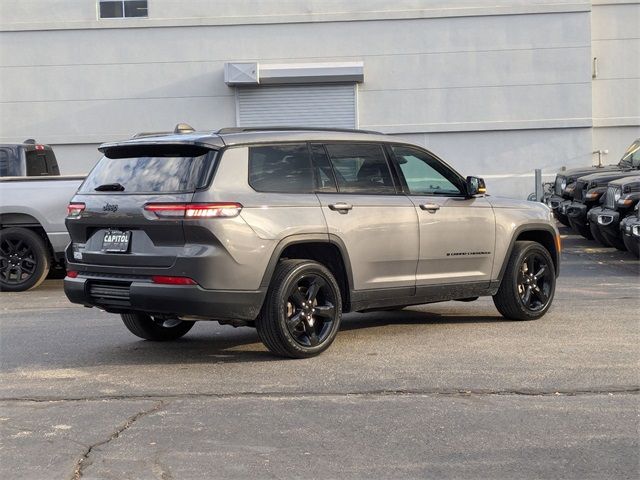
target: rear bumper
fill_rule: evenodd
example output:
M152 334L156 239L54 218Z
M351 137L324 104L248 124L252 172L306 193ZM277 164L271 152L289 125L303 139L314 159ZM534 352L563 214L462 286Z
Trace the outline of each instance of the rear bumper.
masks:
M100 308L113 313L136 311L175 316L195 316L213 320L240 320L251 321L256 319L261 308L266 292L262 290L254 291L235 291L207 290L195 285L164 285L152 283L150 279L140 278L131 279L121 278L116 279L99 276L79 276L75 278L66 277L64 281L64 292L71 302L87 306Z

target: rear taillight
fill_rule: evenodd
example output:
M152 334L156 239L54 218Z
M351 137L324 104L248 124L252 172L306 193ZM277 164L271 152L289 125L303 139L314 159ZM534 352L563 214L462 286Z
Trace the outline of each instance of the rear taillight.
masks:
M183 204L155 203L145 205L144 209L155 214L158 218L184 218L188 219L195 218L217 218L221 217L228 218L238 216L242 209L242 205L238 203L225 203L197 203Z
M197 285L197 283L192 279L188 277L172 276L163 276L157 275L151 277L153 283L159 284L176 285Z
M82 212L86 207L84 203L70 203L67 208L67 216L73 218L79 217Z
M76 278L78 277L78 273L79 272L70 270L66 272L66 276L69 278Z

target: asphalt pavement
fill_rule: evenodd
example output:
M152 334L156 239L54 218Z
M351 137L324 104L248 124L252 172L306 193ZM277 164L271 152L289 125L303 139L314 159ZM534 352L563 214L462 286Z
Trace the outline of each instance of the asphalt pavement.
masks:
M628 254L599 246L565 231L563 262L554 305L546 316L535 322L503 321L489 299L428 305L397 311L346 315L336 342L322 356L305 360L284 360L271 356L260 343L254 330L200 322L180 341L168 343L143 342L130 334L117 316L67 303L58 280L50 280L33 292L0 295L0 478L50 479L353 478L640 478L640 348L640 263Z

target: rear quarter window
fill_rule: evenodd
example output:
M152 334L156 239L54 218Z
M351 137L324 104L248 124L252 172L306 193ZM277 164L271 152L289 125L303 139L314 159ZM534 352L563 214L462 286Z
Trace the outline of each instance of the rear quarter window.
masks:
M307 144L298 144L276 145L249 147L249 182L252 188L259 192L286 193L310 193L314 191L314 178Z

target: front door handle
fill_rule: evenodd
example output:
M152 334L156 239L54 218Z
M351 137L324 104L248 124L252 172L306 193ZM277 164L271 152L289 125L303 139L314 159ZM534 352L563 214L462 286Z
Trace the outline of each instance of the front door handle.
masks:
M422 210L424 210L428 211L432 213L440 209L440 206L436 204L421 204L419 205Z
M346 213L354 207L350 204L342 202L340 202L333 204L329 204L328 206L330 210L337 211L341 213Z

